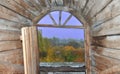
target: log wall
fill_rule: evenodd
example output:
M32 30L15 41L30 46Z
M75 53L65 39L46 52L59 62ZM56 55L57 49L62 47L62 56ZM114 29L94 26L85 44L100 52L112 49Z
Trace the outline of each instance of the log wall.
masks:
M96 0L98 1L94 3L96 4L89 10L91 12L86 16L92 19L88 21L90 23L91 27L91 38L92 36L91 43L91 58L92 63L91 65L93 69L92 68L93 72L92 70L93 73L102 74L119 74L120 72L120 66L119 68L120 60L120 41L119 43L120 37L120 33L119 29L120 29L119 25L120 25L119 19L120 15L119 16L120 10L120 4L119 6L120 1L118 0L104 0L106 1L102 0L102 1L100 0L99 4L98 3L99 0Z
M81 19L83 23L87 22L90 27L91 37L91 49L87 52L91 52L89 56L87 56L91 62L92 63L88 65L91 67L90 72L91 70L91 74L119 74L120 72L120 65L119 67L120 58L119 53L120 55L120 41L119 43L120 37L120 20L119 22L120 16L120 0L63 0L63 4L62 7L58 6L60 4L54 4L54 0L49 0L51 1L45 0L0 0L0 74L15 74L14 72L23 74L23 64L22 47L22 43L20 39L21 32L21 28L27 26L29 26L36 22L33 21L38 21L38 19L42 18L44 15L50 11L56 10L57 9L71 12L71 13L75 14L76 17L80 19L82 15L83 18ZM50 10L48 11L44 12L46 11L44 10ZM10 67L6 66L9 65L10 65ZM52 9L50 8L53 7ZM84 20L85 18L85 22Z

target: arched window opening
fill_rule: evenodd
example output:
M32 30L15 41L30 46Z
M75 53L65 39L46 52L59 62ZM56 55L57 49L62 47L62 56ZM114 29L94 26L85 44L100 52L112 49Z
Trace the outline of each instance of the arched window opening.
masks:
M41 71L45 71L43 70L49 71L49 69L52 70L52 71L48 72L48 74L51 72L53 74L52 72L53 71L57 72L64 72L66 68L66 71L69 69L72 69L71 73L73 74L78 73L85 74L85 49L84 44L85 39L84 34L84 27L82 23L74 16L71 13L63 11L54 11L47 14L41 19L40 20L37 25L38 27L38 35L39 45L38 43L39 49L39 53L40 57L39 57L41 69ZM55 70L54 71L52 67L56 67ZM74 72L74 70L75 68L77 72ZM57 68L60 68L58 71ZM59 70L62 68L62 71ZM70 67L68 69L66 67ZM47 69L44 69L45 67ZM43 66L44 68L42 68ZM61 74L63 73L59 73ZM73 72L75 73L72 73Z
M62 11L54 11L49 13L41 19L38 23L38 24L42 24L46 25L46 24L50 25L63 26L71 26L69 25L74 26L83 26L83 25L75 16L68 12Z

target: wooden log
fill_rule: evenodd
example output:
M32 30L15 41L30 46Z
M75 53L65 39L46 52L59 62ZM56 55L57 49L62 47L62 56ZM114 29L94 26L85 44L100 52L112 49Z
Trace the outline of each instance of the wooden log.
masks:
M97 16L92 19L96 19L92 22L95 22L93 23L94 25L93 26L99 25L105 22L110 20L119 15L120 15L120 4L119 6L120 0L113 0L105 9L104 7L104 11L103 9L99 14L95 15Z
M0 3L0 5L5 6L7 8L9 9L7 10L12 10L17 13L25 17L26 18L31 19L31 16L29 12L27 14L27 11L19 6L14 0L6 1L8 0L1 0Z
M120 24L119 26L120 20L119 22L120 16L119 16L115 17L115 18L111 20L96 27L93 27L92 29L92 33L94 34L92 34L94 37L97 36L112 35L120 34L120 29L119 31L120 27Z
M22 49L17 49L8 51L0 52L0 61L12 63L10 64L18 64L23 65L23 58Z
M24 74L24 67L21 65L12 64L7 62L4 62L0 61L0 74Z
M93 56L94 54L94 58L96 65L95 65L98 70L103 71L109 68L115 66L113 65L118 65L120 61L120 60L118 60L104 56L94 53Z
M93 18L95 16L99 13L113 1L114 0L104 0L106 1L102 0L98 0L94 2L96 3L95 4L92 8L90 12L89 12L87 17Z
M80 10L83 10L85 5L87 1L87 0L82 1L84 0L78 0L78 4L80 4L78 6Z
M85 30L85 56L86 68L86 72L87 74L91 74L91 58L89 57L91 57L90 53L91 55L90 48L90 30L89 26L84 26L86 27Z
M120 72L120 64L118 65L116 65L103 71L99 73L102 74L119 74Z
M20 31L21 28L25 26L29 26L21 23L19 23L15 22L3 19L0 19L0 24L1 22L0 26L0 30L1 29L9 30Z
M86 28L82 26L78 26L70 25L71 26L67 25L63 26L64 25L59 26L61 25L57 25L47 24L49 25L45 24L37 24L34 26L43 27L49 27L62 28L74 28L79 29L83 29Z
M119 53L120 55L120 50L113 49L107 48L96 46L92 46L92 50L94 50L97 54L102 55L116 59L120 59Z
M88 13L89 13L91 9L95 4L96 0L89 0L87 4L82 13L85 17Z
M38 15L38 11L32 6L30 6L27 2L20 0L14 0L18 5L24 9L29 12L31 17L29 18L33 18ZM40 5L39 7L41 7Z
M13 10L10 10L5 7L0 5L0 9L1 13L0 11L0 17L1 19L5 19L11 21L20 23L24 24L29 23L30 25L31 21L28 19L27 19L21 15L17 14L18 13L11 11Z
M99 72L101 72L99 69L94 66L91 66L92 69L90 70L92 70L91 73L92 74L99 74Z
M74 68L76 67L70 67L65 66L61 67L40 67L40 71L43 72L85 72L85 67L78 67Z
M22 44L21 41L0 41L0 51L3 51L15 49L21 49L22 48Z
M119 45L120 43L119 39L120 41L120 36L118 35L114 36L109 36L97 37L93 37L92 42L93 45L95 45L104 47L114 49L120 49L120 45Z
M16 31L8 30L0 30L0 41L11 41L16 40L14 41L19 40L20 40L20 35L21 35L20 31Z

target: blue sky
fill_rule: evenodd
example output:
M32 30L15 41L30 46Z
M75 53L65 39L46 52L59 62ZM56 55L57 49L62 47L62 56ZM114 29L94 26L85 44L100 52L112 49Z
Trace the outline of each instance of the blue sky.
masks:
M84 39L84 30L82 29L75 29L61 28L53 28L43 27L39 27L38 30L42 30L42 36L44 37L51 38L56 37L62 39L69 39L67 38L74 39ZM42 19L37 23L40 24L53 24L52 20L50 19L49 15L45 15L47 16L43 17L43 19ZM76 19L76 17L72 16L72 17L66 25L77 25L82 26L81 22ZM57 11L53 11L55 12L51 12L51 14L57 23L58 25L59 21L59 12ZM67 18L68 16L69 18L70 13L66 12L62 12L62 21L61 19L62 22L61 23L63 24Z

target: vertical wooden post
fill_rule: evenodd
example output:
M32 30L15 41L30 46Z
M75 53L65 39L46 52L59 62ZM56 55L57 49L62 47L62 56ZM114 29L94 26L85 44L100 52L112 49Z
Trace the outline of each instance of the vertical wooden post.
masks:
M24 62L25 74L39 74L39 54L38 47L37 32L37 28L33 26L31 27L26 27L22 28L22 40L23 44L22 42L23 46L23 50Z
M90 46L90 32L89 28L90 30L89 26L86 26L85 29L85 56L86 68L86 74L91 74L91 62L90 53L91 55Z

